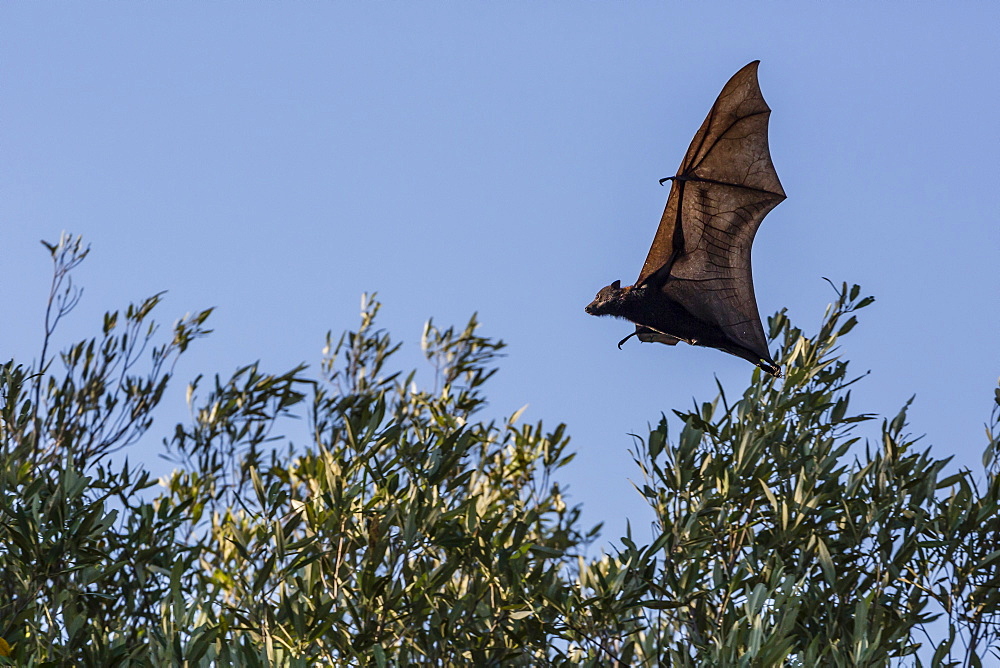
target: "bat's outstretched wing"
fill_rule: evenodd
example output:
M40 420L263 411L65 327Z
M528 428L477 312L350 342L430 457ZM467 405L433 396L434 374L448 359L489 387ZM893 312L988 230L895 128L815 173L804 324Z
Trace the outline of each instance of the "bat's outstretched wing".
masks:
M757 79L757 60L738 71L727 83L692 142L673 181L666 208L636 285L658 289L701 321L718 326L728 338L765 359L770 359L753 289L751 265L751 244L762 219L786 197L770 158L767 133L770 110L762 96Z

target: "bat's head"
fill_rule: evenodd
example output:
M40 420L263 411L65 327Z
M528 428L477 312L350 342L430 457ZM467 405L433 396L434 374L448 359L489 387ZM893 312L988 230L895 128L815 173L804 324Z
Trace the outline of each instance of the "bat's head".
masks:
M616 280L614 283L601 289L591 303L585 307L587 313L595 316L608 315L619 315L620 307L623 295L629 288L621 289L620 282Z

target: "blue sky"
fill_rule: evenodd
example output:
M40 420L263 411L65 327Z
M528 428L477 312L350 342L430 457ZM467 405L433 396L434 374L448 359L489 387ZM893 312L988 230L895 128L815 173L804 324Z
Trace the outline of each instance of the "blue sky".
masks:
M821 277L859 283L878 299L843 345L857 372L872 371L853 393L857 410L894 414L913 393L912 428L940 455L977 468L1000 362L1000 123L1000 6L994 4L694 3L171 3L4 3L0 20L0 358L36 356L50 265L39 239L55 240L62 229L85 236L94 250L75 278L87 291L62 333L62 343L97 332L103 312L167 289L162 321L215 305L214 335L198 344L178 367L178 380L159 425L131 453L161 474L160 440L183 415L183 382L200 373L223 373L257 359L274 372L319 359L325 333L356 326L360 293L377 290L384 305L381 323L405 344L400 365L418 364L421 323L462 324L477 310L485 332L510 344L490 392L492 414L506 415L528 403L525 421L567 422L578 457L562 479L590 522L606 521L608 540L621 535L628 517L640 533L651 517L629 481L639 476L627 452L631 438L666 413L715 396L715 378L738 394L753 369L745 361L708 349L615 343L630 330L625 322L587 317L582 308L612 280L635 281L668 194L656 181L672 173L727 77L759 58L761 86L771 109L771 154L789 198L767 217L754 245L755 290L763 316L785 306L798 324L813 329L834 293Z

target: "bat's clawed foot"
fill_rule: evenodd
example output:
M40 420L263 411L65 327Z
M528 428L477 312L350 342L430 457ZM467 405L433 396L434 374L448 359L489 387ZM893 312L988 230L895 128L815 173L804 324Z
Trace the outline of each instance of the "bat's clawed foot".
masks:
M621 349L624 343L634 336L636 336L637 332L633 332L627 336L620 341L619 341L617 345L619 349Z
M762 370L776 378L782 378L783 376L781 369L778 365L762 360L756 364L762 369Z

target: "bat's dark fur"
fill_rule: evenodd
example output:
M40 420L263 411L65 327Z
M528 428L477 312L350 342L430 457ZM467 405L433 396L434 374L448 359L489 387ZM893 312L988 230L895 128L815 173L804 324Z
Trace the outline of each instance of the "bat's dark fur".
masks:
M668 178L673 182L665 210L636 285L621 288L619 280L601 290L586 310L589 314L622 317L636 324L635 335L642 341L673 345L680 341L719 349L747 360L777 377L781 372L769 354L753 291L750 251L754 235L765 215L786 197L770 159L767 134L769 111L757 82L757 60L740 70L726 84L691 144L675 177Z

